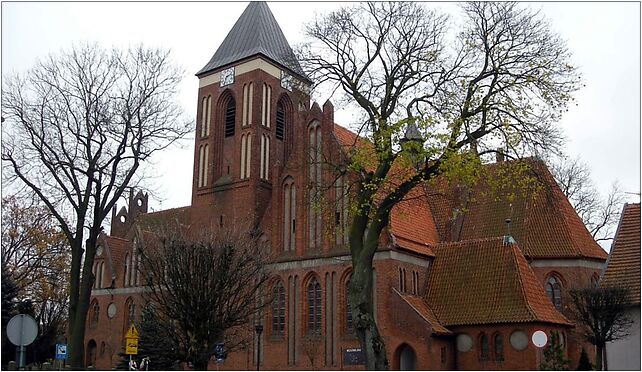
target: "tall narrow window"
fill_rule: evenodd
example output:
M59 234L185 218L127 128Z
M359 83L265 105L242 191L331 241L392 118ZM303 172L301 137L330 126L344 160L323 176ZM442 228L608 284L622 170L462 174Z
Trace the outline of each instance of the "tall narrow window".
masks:
M131 297L126 300L125 306L124 329L127 330L131 325L131 324L135 322L135 304L132 298Z
M296 188L292 179L290 178L284 184L284 223L283 227L284 239L284 251L295 251L296 223Z
M504 360L503 347L503 339L501 334L497 333L494 337L494 357L495 361L502 361Z
M210 145L206 144L203 150L204 154L203 167L203 178L202 183L203 187L208 185L208 181L209 175L208 177L209 171L209 146Z
M100 262L98 267L97 282L97 288L102 288L104 276L104 262Z
M240 178L242 179L246 178L246 157L247 141L247 137L244 133L241 137L241 146L240 167Z
M271 86L265 83L263 84L262 107L262 119L261 124L269 128L270 127L271 109Z
M125 287L129 286L130 266L130 257L128 253L127 253L125 257L124 273L123 286Z
M252 117L253 95L253 83L249 83L244 85L243 90L243 108L242 125L245 126L252 124Z
M285 139L284 138L285 124L285 110L282 102L280 100L277 104L276 115L276 139L281 140Z
M275 335L283 335L285 327L285 293L283 284L280 282L274 286L273 291L272 316L272 333Z
M230 97L227 103L225 111L225 137L234 136L235 132L235 121L236 107L234 99Z
M131 261L131 277L129 281L129 282L131 286L135 286L137 280L138 268L137 266L138 262L137 252L135 248L135 246L132 250Z
M479 356L480 361L488 361L489 357L489 345L487 336L483 333L482 333L479 339L480 341L480 358Z
M558 280L555 276L551 276L547 281L545 287L547 295L551 301L558 310L562 310L561 291L561 286Z
M204 183L203 184L204 176L204 160L205 162L204 155L204 146L200 146L199 148L198 167L198 187L203 187Z
M261 137L260 152L260 178L267 180L269 179L269 160L270 142L270 137L262 133Z
M205 136L209 136L210 132L211 122L211 95L207 97L207 108L205 124Z
M308 334L320 334L321 324L321 286L316 278L312 278L309 283L307 289L308 318L307 319L307 330Z
M348 244L349 237L348 218L348 189L345 180L345 176L342 175L337 178L335 182L335 237L337 246L346 245Z
M321 129L318 122L314 122L309 129L309 172L310 192L309 201L310 205L309 214L309 244L310 248L319 249L321 245L321 210L320 212L321 200Z
M92 303L91 310L91 316L90 327L95 329L97 325L99 320L100 307L98 302L95 298Z
M353 320L351 308L349 301L349 288L351 280L351 276L346 282L345 289L345 302L346 320L345 327L346 325L346 330L348 333L352 333L354 329L353 328Z
M207 108L207 97L203 97L202 101L201 112L201 137L205 137L206 135L206 128Z

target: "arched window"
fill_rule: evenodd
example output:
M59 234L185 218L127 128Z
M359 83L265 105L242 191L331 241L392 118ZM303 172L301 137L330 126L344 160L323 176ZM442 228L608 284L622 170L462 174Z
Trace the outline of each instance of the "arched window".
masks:
M279 281L273 288L272 318L272 333L275 335L283 335L285 327L285 292L283 284Z
M201 114L201 137L205 137L206 135L206 129L207 109L207 97L203 97L202 99Z
M240 178L245 179L250 177L251 161L251 133L248 133L241 136L241 161Z
M261 124L266 127L270 128L271 110L271 93L272 91L270 86L265 83L263 84L262 107L262 119Z
M250 125L252 121L252 117L253 95L253 83L251 82L244 85L243 90L243 108L242 125L245 126Z
M104 276L104 262L100 262L98 265L97 282L97 286L95 286L99 289L102 288L103 284Z
M561 291L561 286L559 280L554 276L550 276L547 281L545 287L547 295L550 300L558 310L562 310Z
M307 330L308 334L320 334L321 324L321 287L317 279L313 277L310 281L307 287L307 301L308 307Z
M207 97L207 106L206 121L205 132L205 136L209 136L210 132L211 122L211 95Z
M284 185L284 221L283 231L284 241L284 251L295 251L296 221L296 188L293 179L289 178Z
M96 353L97 345L96 343L93 339L88 342L86 352L86 367L93 366L95 366L96 358Z
M225 115L224 119L225 127L224 125L225 131L225 137L229 137L234 136L235 132L235 121L236 107L234 99L230 96L225 107Z
M123 286L125 287L129 286L130 265L130 258L129 253L126 253L125 259L124 262L124 273Z
M503 339L501 334L497 332L494 336L494 357L495 361L503 361L504 359L503 346Z
M198 167L198 181L197 185L198 187L202 187L203 186L204 172L203 173L204 167L204 146L199 146Z
M205 143L204 150L203 171L203 175L202 186L207 186L208 184L209 161L209 145Z
M261 134L260 153L260 178L267 180L269 179L269 167L270 145L270 137L265 134Z
M346 332L351 333L354 331L353 324L353 320L351 308L349 301L349 288L351 280L351 274L350 276L346 282L345 289L345 311L346 317L345 328Z
M348 187L345 175L340 175L335 182L335 224L336 246L346 245L347 246L349 242L348 207L349 209L348 192Z
M131 325L131 324L135 322L135 304L132 298L130 298L132 297L128 298L125 304L125 311L126 311L124 319L124 328L126 332Z
M90 309L91 309L90 328L96 328L97 325L99 320L100 308L98 301L95 298L92 302Z
M276 114L276 133L275 135L277 140L283 140L284 138L285 126L286 117L285 119L285 109L283 104L281 100L277 103Z
M321 129L318 122L314 122L309 129L309 174L310 188L309 203L311 207L309 209L309 247L312 249L320 249L321 245L321 190L320 186L321 182Z
M487 336L483 333L482 333L479 338L480 342L480 355L479 357L480 361L488 361L489 359L489 345Z

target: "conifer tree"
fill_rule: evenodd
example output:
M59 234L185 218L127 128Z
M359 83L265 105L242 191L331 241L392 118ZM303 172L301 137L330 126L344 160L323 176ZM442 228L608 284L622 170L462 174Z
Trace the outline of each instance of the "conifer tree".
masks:
M593 370L593 366L591 362L585 349L583 348L582 348L580 357L578 365L576 369L577 370Z
M158 316L153 306L147 305L142 310L141 317L141 321L138 327L139 338L138 349L138 353L134 358L139 366L142 358L149 357L149 370L171 370L175 369L176 361L180 359L177 353L177 348L175 340L167 329L167 325ZM119 353L122 359L118 366L119 369L128 369L129 355Z
M544 361L540 365L540 370L569 370L570 363L570 359L566 358L563 347L559 339L557 332L552 332L550 336L550 340L544 350Z

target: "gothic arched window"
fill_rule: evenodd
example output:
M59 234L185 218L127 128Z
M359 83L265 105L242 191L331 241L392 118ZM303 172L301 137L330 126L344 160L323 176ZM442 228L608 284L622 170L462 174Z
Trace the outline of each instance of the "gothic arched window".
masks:
M554 276L550 276L546 282L545 287L547 295L550 300L558 310L562 310L561 290L561 286L559 280Z
M242 125L245 126L250 125L252 121L253 97L253 84L251 81L249 84L245 84L243 88L243 108Z
M270 146L270 137L265 134L261 134L260 153L260 178L267 180L269 179L269 168Z
M285 119L285 109L283 104L280 100L277 104L276 113L276 133L275 135L277 140L283 140L284 138L285 126L286 117Z
M351 274L350 276L346 282L345 287L345 311L346 317L345 328L347 332L352 333L354 329L353 326L353 318L350 304L349 303L349 287L351 280Z
M306 293L307 295L307 303L308 307L307 318L307 330L308 334L320 334L321 326L321 288L319 283L315 276L313 277L308 284Z
M270 128L271 112L271 94L272 90L270 86L265 83L263 85L262 108L262 120L261 124L266 127Z
M125 332L131 325L131 324L135 322L135 304L132 298L130 296L125 303L125 309L124 326Z
M285 293L283 284L279 281L273 288L272 318L272 333L275 335L283 335L285 327Z
M236 109L235 100L231 97L229 97L227 103L225 107L225 114L224 119L225 127L224 125L225 131L225 137L229 137L234 136L235 132L235 119Z
M494 336L494 357L495 361L502 361L504 360L503 347L503 339L501 334L497 332Z
M241 136L241 151L240 178L245 179L250 177L251 161L251 133L248 133Z
M483 333L482 333L479 338L480 342L480 357L479 357L481 361L488 361L489 357L489 348L488 337Z
M284 207L283 232L283 251L295 251L296 223L296 187L292 178L290 178L284 183L283 192Z
M96 327L98 323L100 311L100 307L98 302L95 298L92 302L90 309L91 309L90 328L96 328Z

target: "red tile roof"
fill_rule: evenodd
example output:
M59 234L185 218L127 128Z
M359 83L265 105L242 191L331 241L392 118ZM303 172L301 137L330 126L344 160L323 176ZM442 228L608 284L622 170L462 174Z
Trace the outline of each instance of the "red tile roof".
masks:
M543 288L516 243L504 244L504 237L443 244L435 249L436 256L430 272L427 291L425 299L441 324L445 326L527 322L540 322L570 325L569 321L556 310L545 294Z
M505 219L511 218L510 233L519 244L526 256L530 258L584 258L606 260L607 254L594 240L571 205L558 187L549 171L542 161L529 159L525 160L531 169L530 174L538 179L542 187L529 193L510 185L504 186L494 193L488 185L496 173L509 166L509 162L486 165L484 175L477 184L469 188L447 187L445 181L437 181L427 189L428 199L441 239L448 241L460 241L504 235L509 231ZM457 209L464 211L457 220L453 218Z
M422 298L415 296L401 293L393 288L393 291L398 295L419 315L429 324L432 329L434 333L442 335L449 335L453 333L444 327L437 319L433 312Z
M605 271L600 281L600 286L613 287L623 287L630 289L631 302L635 304L640 304L640 279L641 271L640 267L641 263L641 240L640 203L635 204L625 204L623 210L619 225L614 239Z
M431 247L438 244L439 240L436 228L428 206L428 200L422 187L416 187L409 192L403 200L393 207L390 218L390 232L393 236L397 246L423 255L434 256Z

